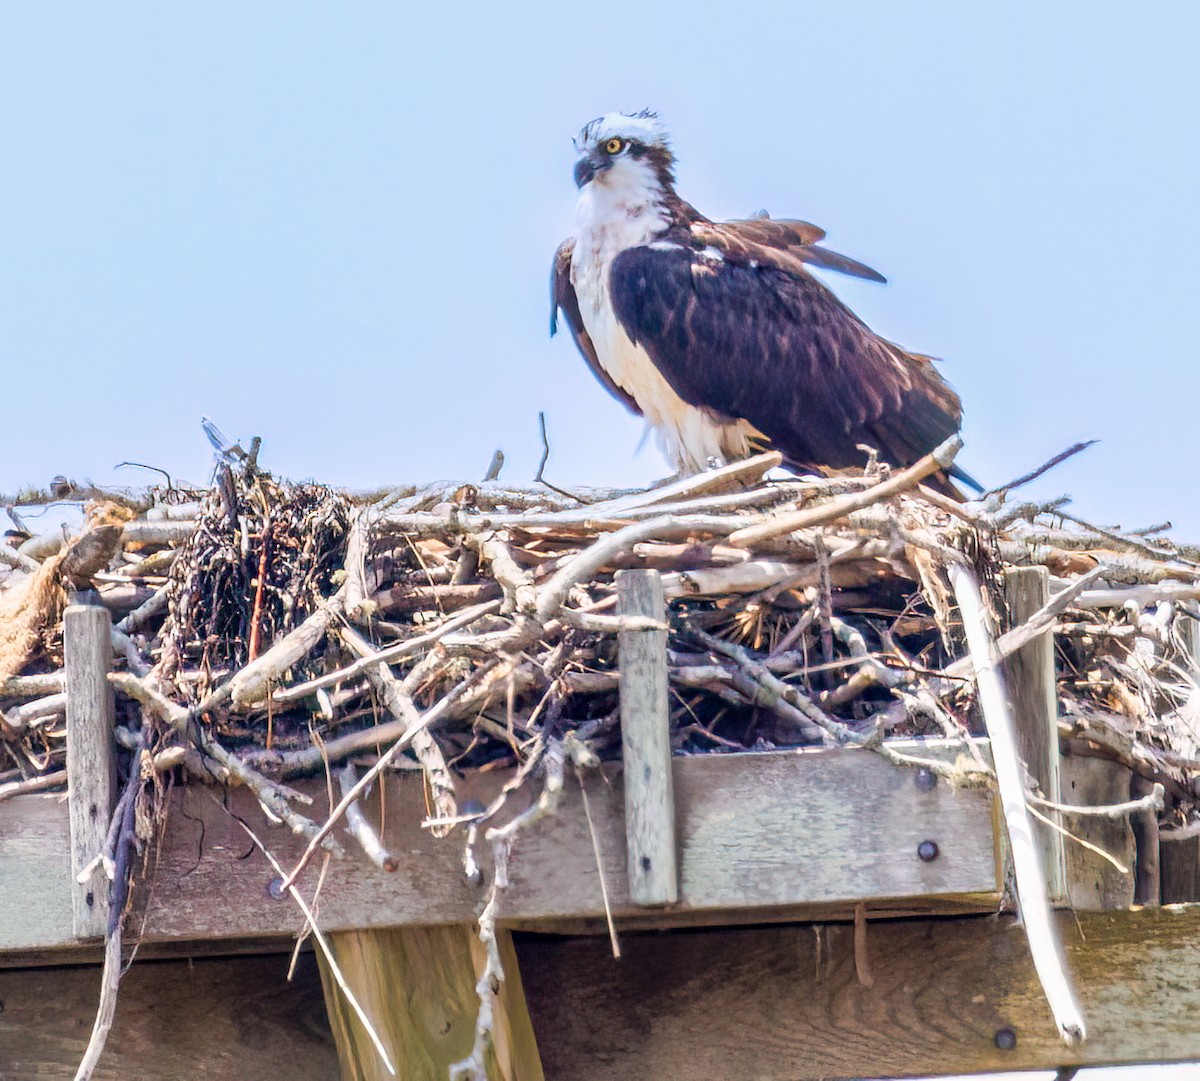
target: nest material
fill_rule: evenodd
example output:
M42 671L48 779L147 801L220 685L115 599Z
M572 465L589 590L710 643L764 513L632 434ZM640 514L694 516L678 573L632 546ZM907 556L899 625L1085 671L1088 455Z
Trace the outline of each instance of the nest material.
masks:
M1002 498L963 507L914 486L882 499L895 485L881 476L763 481L768 456L670 486L641 492L589 493L590 503L542 489L443 484L398 490L360 502L321 486L278 481L251 464L220 467L213 489L182 505L168 506L161 491L97 512L68 549L35 562L9 552L0 691L4 780L44 775L61 767L64 752L58 643L61 604L73 590L91 586L118 617L116 641L124 658L122 721L127 743L154 717L150 748L163 766L185 760L203 776L259 777L264 785L351 758L371 757L408 732L403 760L427 770L440 816L454 817L453 771L530 764L565 734L603 758L619 752L616 645L615 573L631 566L660 570L668 603L673 743L679 753L721 752L814 743L875 742L886 735L959 735L976 729L972 684L945 570L950 561L968 559L984 582L999 623L1004 621L1001 580L1005 567L1033 563L1048 566L1060 591L1089 573L1088 585L1055 616L1063 731L1170 783L1177 819L1189 814L1198 704L1194 657L1200 566L1166 540L1083 527ZM799 510L810 524L800 530L771 528ZM44 537L24 545L45 552Z

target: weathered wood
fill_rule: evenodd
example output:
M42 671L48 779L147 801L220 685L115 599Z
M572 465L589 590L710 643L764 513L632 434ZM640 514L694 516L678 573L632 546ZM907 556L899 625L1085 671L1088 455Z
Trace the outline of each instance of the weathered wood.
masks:
M1018 751L1037 789L1045 800L1062 803L1058 728L1054 636L1049 628L1043 635L1019 649L1005 661L1006 678L1016 727ZM1050 599L1048 569L1040 567L1012 567L1004 572L1004 593L1010 629L1025 622ZM1067 900L1063 836L1045 823L1036 822L1034 828L1049 897L1056 904ZM1061 824L1061 816L1055 811L1045 810L1046 816Z
M963 789L940 782L928 790L917 783L917 771L893 768L870 751L845 749L679 758L672 761L678 821L680 896L677 908L657 914L632 902L628 889L620 770L612 763L585 779L609 897L617 918L718 922L751 916L795 918L801 906L852 908L857 900L898 911L994 911L998 897L991 796L987 789ZM189 784L174 793L145 923L134 922L149 940L293 935L299 918L291 902L272 900L265 887L276 875L209 789ZM461 832L439 841L419 826L426 810L421 777L387 778L385 840L401 864L391 875L362 860L347 858L331 863L320 897L322 927L330 931L388 926L470 923L478 910L482 894L465 883L461 866ZM563 920L603 919L600 878L577 785L568 785L554 813L521 834L510 861L511 884L501 901L500 922L560 926ZM0 919L0 950L49 948L74 942L63 913L70 866L65 847L66 810L53 795L29 795L5 802L0 837L0 881L5 900L24 912L25 897L41 899L26 919ZM283 828L267 826L250 792L235 788L227 794L231 809L251 823L285 866L297 859L305 843ZM490 801L509 774L479 775L464 783L460 798ZM316 801L308 811L317 820L326 813L325 783L318 780L296 783ZM911 753L955 755L957 744L902 744ZM938 858L924 863L916 851L926 839L938 842ZM314 866L298 882L306 896L311 896L318 872ZM528 806L534 793L517 793L511 800L513 814ZM370 799L367 813L378 822L380 795ZM23 886L6 891L13 870Z
M1096 816L1078 816L1064 815L1064 826L1073 834L1116 858L1128 870L1123 873L1102 857L1075 842L1068 841L1065 850L1069 906L1079 912L1126 908L1133 903L1135 847L1133 833L1127 818L1112 819ZM1068 754L1061 760L1061 780L1065 804L1084 806L1113 805L1129 798L1131 771L1123 765L1104 758Z
M818 1079L941 1075L1056 1068L1066 1065L1200 1060L1200 987L1193 976L1200 961L1200 905L1180 908L1078 915L1062 912L1055 917L1089 1022L1089 1039L1074 1047L1064 1046L1046 1009L1022 934L1009 916L869 923L873 987L862 987L855 975L852 926L800 926L625 936L621 961L614 963L602 939L551 941L522 936L517 942L535 1026L540 1034L569 1033L570 1038L540 1040L546 1076L585 1081L672 1078L719 1078L723 1081L814 1081Z
M1200 836L1177 841L1163 841L1160 836L1161 897L1163 904L1200 901ZM1200 620L1188 617L1181 619L1181 629L1185 647L1191 661L1190 673L1193 679L1200 680ZM1196 690L1190 705L1193 717L1200 717L1200 690Z
M649 906L671 904L678 900L674 799L670 738L666 630L626 630L619 633L621 723L625 787L625 814L629 892L634 903ZM619 613L628 616L642 616L665 622L666 610L661 579L655 570L622 570L616 574Z
M475 985L484 962L472 950L473 933L465 926L343 931L330 936L336 959L348 983L387 1048L398 1077L408 1081L447 1081L451 1065L467 1057L471 1051L479 1002ZM500 947L506 975L494 1008L496 1039L488 1063L488 1081L541 1081L543 1076L510 934L501 931ZM344 1081L387 1081L390 1076L359 1021L321 962L322 981Z
M973 571L964 563L951 562L947 570L960 613L973 667L979 702L991 744L992 758L1005 826L1022 925L1042 988L1064 1042L1071 1047L1086 1037L1086 1024L1078 1005L1052 919L1043 869L1028 810L1024 768L1020 760L1007 694L997 663L995 644L987 622L981 590Z
M102 850L115 798L116 777L113 732L115 715L114 696L107 680L112 658L111 621L108 611L101 606L71 605L64 612L64 648L67 727L66 742L70 816L71 892L75 937L82 938L104 935L109 911L109 886L102 868L93 862Z
M1133 815L1130 820L1136 847L1135 880L1135 903L1154 907L1161 903L1160 848L1157 811L1149 810ZM1147 796L1153 788L1153 783L1135 772L1131 778L1130 793L1132 798L1141 798Z
M1161 899L1163 904L1173 904L1200 901L1200 837L1192 837L1182 840L1160 844L1161 888Z
M302 956L293 983L286 982L289 959L286 955L135 963L122 980L115 1025L94 1077L100 1081L149 1081L185 1077L222 1081L279 1077L294 1081L329 1081L337 1076L337 1057L326 1022L316 965L310 955ZM72 1078L83 1052L95 1013L100 974L96 967L0 970L0 1077L10 1081L33 1078Z

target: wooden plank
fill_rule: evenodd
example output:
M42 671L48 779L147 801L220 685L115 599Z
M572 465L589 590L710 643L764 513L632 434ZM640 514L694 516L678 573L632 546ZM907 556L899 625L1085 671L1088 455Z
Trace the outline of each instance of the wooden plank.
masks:
M1070 907L1080 912L1128 908L1134 901L1134 863L1136 855L1133 832L1127 818L1111 819L1098 816L1067 816L1063 823L1071 833L1117 859L1127 870L1123 872L1101 856L1074 842L1068 843L1065 852ZM1096 757L1068 755L1061 762L1064 803L1082 806L1102 806L1123 802L1129 798L1131 771L1119 763Z
M64 794L28 794L5 801L0 807L0 950L24 950L47 946L58 947L75 944L72 896L70 817Z
M1161 897L1163 904L1200 901L1200 836L1177 841L1164 840L1160 834ZM1200 680L1200 621L1190 617L1181 619L1181 629L1187 654L1191 662L1190 673L1193 679ZM1200 690L1192 701L1193 716L1200 717Z
M102 868L93 862L103 847L115 798L116 779L113 734L115 713L113 692L107 681L112 655L110 614L100 605L69 605L64 612L64 664L67 699L66 736L70 817L71 895L75 937L82 938L103 936L108 921L109 887ZM93 871L83 875L90 864Z
M1200 837L1194 836L1183 840L1166 842L1160 844L1161 879L1161 899L1164 904L1184 903L1200 901Z
M399 1077L409 1081L446 1081L452 1065L470 1055L479 1005L476 983L484 961L471 947L478 937L465 925L337 932L329 937L340 969L384 1044ZM495 1041L488 1063L488 1081L542 1081L543 1076L510 933L501 931L500 944L506 976L494 1006ZM391 1077L361 1024L322 962L321 973L332 1030L338 1049L343 1081L387 1081Z
M800 926L625 936L620 961L614 963L602 939L551 941L523 935L517 943L547 1075L582 1081L626 1081L631 1078L720 1078L724 1081L812 1081L836 1078L919 1076L1200 1059L1200 987L1193 976L1200 961L1200 905L1151 910L1055 916L1089 1023L1089 1038L1076 1048L1063 1045L1042 997L1023 937L1010 917L972 917L868 924L873 987L860 986L855 974L852 925Z
M990 792L918 784L916 771L892 767L868 750L819 750L678 758L672 761L678 825L680 899L677 908L661 915L662 927L674 920L720 922L757 911L769 919L783 905L794 919L798 906L837 906L862 900L900 910L994 910L998 894ZM148 940L292 935L300 923L294 905L270 897L265 887L276 876L237 823L220 805L221 791L188 784L175 792L143 932ZM421 777L388 778L384 837L401 864L391 875L352 854L331 863L320 898L322 927L329 930L471 922L483 896L462 877L460 832L439 840L419 826L426 812ZM556 813L521 834L510 861L510 880L499 911L502 922L532 924L603 917L600 879L577 785L565 788ZM0 883L15 852L29 883L38 857L45 881L65 883L70 874L67 853L45 842L57 833L50 819L67 813L51 796L26 796L6 802L0 841ZM609 764L586 781L606 881L617 917L652 916L629 896L620 770ZM0 919L0 951L68 946L75 940L60 918ZM268 826L250 794L237 788L228 793L230 808L252 825L285 866L297 859L304 844L283 827ZM499 773L473 777L462 784L460 798L489 801L509 775ZM307 812L319 819L326 811L325 784L316 780L297 784L316 801ZM928 755L956 753L956 746L929 742L905 748ZM937 859L922 862L916 850L927 839L938 843ZM300 878L300 886L310 897L319 872L315 865ZM512 814L528 805L535 793L516 794L510 801ZM28 844L9 832L10 822L29 830ZM366 810L377 819L379 794Z
M1062 803L1057 722L1057 697L1053 632L1049 631L1014 653L1006 662L1006 676L1017 732L1018 751L1037 789L1046 800ZM1041 566L1012 568L1004 572L1004 593L1010 627L1023 623L1049 600L1049 571ZM1042 859L1048 894L1054 903L1066 901L1065 857L1062 835L1040 821L1035 824L1035 836ZM1046 811L1047 817L1062 823L1056 812Z
M1160 845L1157 811L1149 810L1131 816L1130 822L1133 832L1136 850L1135 873L1135 904L1156 906L1161 903ZM1148 796L1153 788L1153 783L1136 772L1131 778L1130 797L1139 799Z
M293 983L286 982L288 955L264 957L135 963L122 980L114 1027L94 1077L100 1081L161 1081L165 1078L193 1077L216 1081L279 1077L294 1081L329 1081L337 1076L337 1058L325 1016L316 964L310 955L302 956ZM0 1078L72 1078L85 1049L95 1012L101 974L98 967L0 970Z
M624 811L626 833L629 894L635 904L650 906L672 904L678 900L675 821L668 696L667 639L666 630L626 630L619 633L621 727L625 790ZM619 614L666 621L666 610L661 579L656 570L620 570L616 576Z

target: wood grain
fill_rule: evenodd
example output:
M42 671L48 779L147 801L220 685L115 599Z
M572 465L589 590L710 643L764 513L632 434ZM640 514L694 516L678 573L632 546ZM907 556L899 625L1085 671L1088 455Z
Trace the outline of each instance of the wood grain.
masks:
M1200 959L1200 905L1141 911L1056 916L1089 1025L1089 1039L1077 1048L1062 1045L1037 982L1022 933L1009 917L973 917L868 923L874 987L861 987L855 976L852 925L798 926L626 936L621 960L614 962L601 939L550 941L521 935L517 944L547 1076L582 1081L660 1081L665 1078L719 1078L723 1081L803 1081L839 1078L919 1076L1155 1061L1190 1061L1200 1058L1200 990L1193 976ZM1011 1028L1017 1042L1010 1051L997 1047L997 1033Z
M1080 911L1091 911L1126 908L1133 903L1135 847L1133 831L1127 818L1112 819L1096 816L1064 815L1063 824L1070 832L1116 858L1128 871L1122 872L1102 857L1073 841L1068 841L1065 850L1070 907ZM1064 802L1071 805L1100 806L1122 802L1129 798L1131 771L1121 764L1103 758L1069 755L1061 761Z
M675 758L673 764L679 852L679 903L661 913L662 927L674 921L777 918L776 909L851 904L859 900L919 911L994 909L998 891L990 794L984 789L955 789L941 781L928 791L917 785L915 771L890 766L870 751L845 749ZM294 906L267 894L274 873L235 820L219 804L223 791L190 784L176 790L144 926L150 940L292 935L301 924ZM383 841L401 862L391 875L352 855L331 863L321 895L321 926L330 931L390 926L470 923L484 899L461 875L461 832L437 840L419 826L425 812L421 777L388 778ZM567 785L556 813L521 834L510 861L511 884L502 901L501 922L534 925L603 916L600 881L577 785ZM0 919L0 952L68 946L74 941L53 885L65 892L70 875L67 851L53 839L65 835L65 810L52 795L8 800L0 840L0 884L15 866L22 886L0 897L19 907L27 889L43 903L29 919ZM586 781L610 898L618 917L650 917L629 895L622 791L618 769L611 764ZM231 789L229 807L252 825L285 866L297 858L303 844L284 828L268 826L250 794ZM500 772L464 781L460 797L488 801L508 777ZM314 796L313 817L324 815L325 787L321 781L298 785ZM938 842L938 858L923 863L916 850L925 839ZM315 866L300 877L300 887L311 897L318 871ZM926 743L907 749L925 754L952 753ZM529 796L516 795L511 810L522 810ZM378 820L378 791L366 811Z
M302 957L294 982L286 983L288 956L275 956L136 963L122 981L114 1028L95 1076L100 1081L157 1081L184 1077L223 1081L279 1077L294 1081L337 1081L337 1057L327 1025L316 966L310 955ZM72 1079L89 1036L101 979L99 967L0 970L0 1077L5 1081Z
M409 1081L446 1081L452 1064L470 1055L479 1002L475 984L484 961L471 950L476 937L468 926L448 926L339 932L329 936L339 967L387 1049L399 1077ZM542 1075L511 936L502 931L500 944L506 977L495 1005L496 1042L488 1064L492 1081L542 1081ZM390 1077L363 1028L322 963L321 974L344 1081L387 1081Z
M1006 679L1017 733L1018 751L1042 797L1054 803L1062 802L1060 772L1054 635L1048 631L1015 652L1005 662ZM1015 567L1003 572L1004 594L1010 629L1025 622L1050 599L1049 573L1045 567ZM1061 902L1066 899L1066 884L1063 839L1060 833L1041 822L1034 822L1035 837L1042 857L1048 895L1052 901ZM1060 822L1057 812L1048 811L1047 817Z
M675 815L671 753L666 630L626 630L619 633L621 729L625 787L625 816L629 894L635 904L650 906L672 904L678 900ZM657 570L620 570L616 576L619 614L665 621L666 613L662 581Z
M113 734L115 712L113 692L107 680L112 658L111 617L102 606L70 605L65 611L63 622L66 695L66 741L70 815L71 897L75 936L83 939L105 934L109 908L109 884L101 868L92 863L103 847L115 798L116 779ZM90 864L94 867L81 883L78 879Z

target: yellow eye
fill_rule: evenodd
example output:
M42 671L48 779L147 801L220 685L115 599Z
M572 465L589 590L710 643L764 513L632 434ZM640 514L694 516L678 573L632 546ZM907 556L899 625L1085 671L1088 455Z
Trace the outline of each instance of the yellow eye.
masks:
M610 155L614 155L620 152L625 145L624 140L618 137L612 137L604 145L605 152Z

